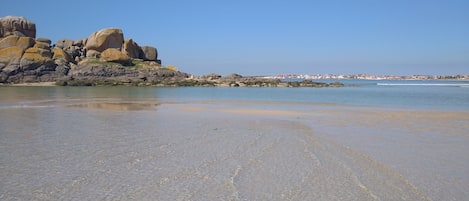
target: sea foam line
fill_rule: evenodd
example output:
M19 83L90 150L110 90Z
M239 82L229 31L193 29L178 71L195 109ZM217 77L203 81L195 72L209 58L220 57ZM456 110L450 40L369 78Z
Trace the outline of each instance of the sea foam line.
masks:
M409 83L377 83L378 86L450 86L465 87L469 87L469 84L442 84L444 83L436 84L432 84L426 83L428 84Z

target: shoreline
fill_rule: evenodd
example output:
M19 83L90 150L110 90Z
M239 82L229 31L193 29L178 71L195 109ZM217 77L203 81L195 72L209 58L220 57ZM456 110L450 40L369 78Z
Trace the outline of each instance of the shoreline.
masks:
M116 77L115 79L103 78L104 79L88 78L71 79L63 80L58 80L54 82L34 82L12 83L0 83L0 86L141 86L170 87L319 87L341 87L345 86L343 83L337 82L328 83L324 82L318 82L310 80L296 81L284 81L277 79L269 79L253 77L247 77L231 78L227 77L209 78L192 78L170 79L166 79L150 81L134 80L124 80L121 78Z
M57 86L56 83L57 82L36 82L32 83L23 83L7 84L1 84L0 86L11 86L15 87L20 86L25 86L40 87L44 87Z
M216 78L200 76L193 78L164 79L151 81L131 80L130 79L126 80L121 77L117 77L112 79L107 77L99 78L84 78L59 80L55 81L39 82L4 83L0 83L0 87L20 87L24 86L31 87L71 86L135 86L170 87L293 87L341 87L348 86L341 81L348 81L352 80L360 81L364 80L377 81L433 81L437 82L440 81L469 82L469 79L312 79L286 80L254 76L239 77L235 78L228 77L218 77ZM420 85L418 84L407 84L410 85Z

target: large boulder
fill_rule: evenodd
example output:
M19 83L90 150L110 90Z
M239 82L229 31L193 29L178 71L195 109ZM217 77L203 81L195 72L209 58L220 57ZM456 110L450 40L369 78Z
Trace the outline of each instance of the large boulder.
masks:
M20 60L24 52L24 50L19 47L15 46L7 48L1 49L0 50L0 69L2 69L12 63L19 63Z
M58 48L54 48L53 50L53 54L52 58L55 62L57 64L66 64L70 62L72 62L72 57L66 52L62 49Z
M122 51L128 55L128 56L132 58L143 59L143 52L141 48L136 42L131 39L127 39L129 40L125 40L124 42Z
M0 50L0 63L5 63L8 61L15 59L20 59L24 52L21 48L16 46L12 46L12 47L1 49Z
M123 33L121 29L113 28L106 28L93 33L88 38L85 45L85 49L90 50L95 50L101 52L105 51L106 49L113 48L120 50L123 45L124 41Z
M78 40L60 39L62 40L58 40L55 44L55 47L58 48L62 49L68 53L71 57L73 59L83 57L85 57L85 53L83 47L83 40Z
M29 37L13 36L9 36L0 40L0 49L8 48L11 47L16 46L20 48L24 51L29 48L34 46L35 42L34 39Z
M23 17L9 16L5 16L7 17L0 18L0 38L3 37L14 35L15 36L24 36L34 38L36 37L36 26L34 22L29 21Z
M57 41L56 40L55 47L66 50L71 48L73 45L74 41L69 39L61 39Z
M158 53L156 48L151 46L142 46L141 48L143 52L144 56L144 58L142 59L149 61L157 61L157 59Z
M84 41L88 40L86 39L77 39L79 40L74 40L72 45L75 46L79 47L83 47L85 42Z
M131 59L128 55L118 50L113 48L108 48L110 49L107 49L101 53L101 60L104 61L109 62L113 62L120 63L124 65L130 65L132 60Z
M91 58L99 58L101 57L101 53L95 50L87 50L86 53L86 57Z
M51 40L47 38L38 38L37 37L36 42L39 42L48 43L46 44L51 45Z
M13 75L17 74L20 70L20 60L24 52L24 50L19 47L15 46L13 46L8 48L0 49L0 82L7 82L8 78Z
M50 46L49 44L44 42L40 42L36 41L35 45L32 47L37 48L50 50Z
M38 48L30 48L26 50L21 59L20 64L23 70L33 70L44 64L49 63L47 64L53 63L51 57L51 53L50 51Z

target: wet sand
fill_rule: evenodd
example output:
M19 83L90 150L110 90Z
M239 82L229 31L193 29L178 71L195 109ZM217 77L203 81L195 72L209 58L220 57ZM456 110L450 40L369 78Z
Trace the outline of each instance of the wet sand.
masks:
M22 83L3 85L6 86L25 86L44 87L56 86L56 82L35 82L31 83Z
M469 112L408 110L332 105L248 102L238 103L220 101L191 103L171 102L97 100L81 103L47 103L49 107L2 108L0 114L0 126L3 130L0 142L0 200L246 200L463 200L469 197L469 155Z

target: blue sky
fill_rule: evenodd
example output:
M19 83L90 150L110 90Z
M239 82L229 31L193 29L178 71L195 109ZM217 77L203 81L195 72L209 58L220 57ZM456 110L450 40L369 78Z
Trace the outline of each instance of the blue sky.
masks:
M266 0L240 0L234 1L212 0L163 0L103 1L89 0L74 1L52 0L47 1L27 0L1 0L0 16L12 15L23 16L36 23L38 37L46 37L54 41L64 38L73 39L81 39L102 28L115 27L123 29L125 39L131 38L141 45L149 45L157 47L164 65L174 64L182 71L200 75L215 72L222 74L237 73L245 75L265 75L287 73L335 73L352 74L357 73L409 75L410 74L469 74L469 0L327 0L290 0L286 1Z

